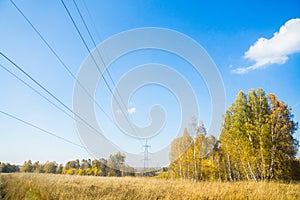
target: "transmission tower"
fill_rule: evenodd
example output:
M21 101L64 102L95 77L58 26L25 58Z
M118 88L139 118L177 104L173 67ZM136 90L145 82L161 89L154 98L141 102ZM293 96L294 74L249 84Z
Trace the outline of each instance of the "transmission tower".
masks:
M148 141L146 138L145 143L145 145L143 145L144 149L144 161L143 159L144 163L143 175L143 177L146 172L146 170L149 166L149 151L148 149L152 146L148 145Z

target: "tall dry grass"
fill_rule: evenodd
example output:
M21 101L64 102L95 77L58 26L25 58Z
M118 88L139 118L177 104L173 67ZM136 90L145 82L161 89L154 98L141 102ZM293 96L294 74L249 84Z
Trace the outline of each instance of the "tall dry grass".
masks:
M292 183L288 184L284 183L268 182L236 182L232 183L228 182L199 182L197 183L185 181L164 180L153 178L138 178L126 177L122 178L102 177L88 177L64 175L36 174L31 174L18 173L14 174L2 174L0 178L5 185L4 189L6 193L4 199L65 199L74 199L78 200L83 199L157 199L300 199L300 184Z

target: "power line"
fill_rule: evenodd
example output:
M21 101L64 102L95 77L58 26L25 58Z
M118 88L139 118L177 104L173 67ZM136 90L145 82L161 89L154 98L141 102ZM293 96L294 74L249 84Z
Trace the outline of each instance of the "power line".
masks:
M145 145L142 146L145 148L144 153L144 160L143 158L144 164L144 173L146 169L147 168L149 167L149 161L150 161L149 157L149 153L148 148L152 147L147 143L147 138L145 141ZM101 41L101 38L98 30L95 24L91 14L89 10L87 4L86 6L85 0L82 0L85 8L87 11L89 17L95 30L99 40ZM87 27L86 23L85 23L83 18L78 7L76 3L76 0L73 0L74 4L75 4L76 8L80 15L91 38L96 49L97 49L98 55L102 58L101 55L97 47L96 46L95 42L90 32ZM109 74L109 69L107 69L108 73L109 76L115 88L115 84L112 78L110 72ZM103 64L105 64L103 60L103 58L102 60ZM119 93L118 93L119 97L121 97ZM116 87L116 92L118 92L117 90L117 88ZM102 49L103 51L104 53L104 49ZM124 104L123 100L122 103Z
M31 76L26 72L19 66L9 58L1 52L0 51L0 55L4 57L7 60L15 67L29 78L37 85L48 94L58 102L65 108L70 112L73 114L85 123L89 128L93 129L97 133L101 134L97 129L92 126L76 113L71 110L73 109L71 109L59 99L43 86Z
M82 21L87 31L89 36L91 39L94 46L95 47L98 54L101 60L101 61L104 65L104 66L106 65L101 54L98 49L94 39L84 19L78 6L77 5L76 1L74 0L73 1L73 2L75 5L76 9L79 14ZM113 84L114 88L115 87L115 83L114 80L113 80L111 75L109 69L107 69L107 72L110 79ZM116 91L120 98L122 100L120 95L116 87ZM122 102L124 105L124 107L126 107L124 103L123 100Z
M80 17L87 31L90 38L91 39L94 46L95 47L99 57L100 57L101 61L105 67L105 65L106 65L102 56L98 49L95 41L87 25L75 0L73 0L73 2ZM126 108L126 106L118 90L118 87L117 89L114 81L112 77L109 69L107 67L107 73L109 77L111 82L112 82L114 89L115 87L116 92L118 95L122 104L123 104L124 108ZM134 129L132 126L131 128L134 130ZM100 73L102 74L101 70ZM130 121L129 124L131 124ZM90 54L90 49L89 52Z
M67 71L73 79L75 79L80 86L90 98L94 101L97 106L106 116L112 123L114 123L112 119L111 118L98 103L89 93L86 89L75 76L51 46L47 41L37 29L26 16L19 7L15 4L13 0L9 0L19 12L33 29L50 50L63 66ZM86 47L90 54L90 50L83 37L81 33L71 15L63 1L62 2L75 27ZM92 37L88 28L77 6L76 2L73 1L85 25L94 44L96 46L95 42ZM103 77L106 85L112 94L114 94L113 93L107 82L107 80ZM102 74L101 70L100 69L93 56L92 56L95 63L100 73ZM135 130L127 117L125 117L128 123L135 132ZM101 55L97 49L99 55L103 64L105 64ZM110 78L114 85L115 85L109 71L108 71ZM121 109L121 106L118 101L116 101L118 104Z
M87 5L86 4L85 0L82 0L84 6L87 12L89 17L96 32L97 36L100 41L102 40L100 36L99 32L97 28L90 12Z
M9 70L4 66L0 64L0 67L10 74L12 76L19 80L21 82L32 90L40 96L50 103L58 109L70 117L73 118L72 116L60 107L58 106L47 98L47 97L33 87L27 83L15 74Z
M105 63L100 52L99 51L91 33L80 11L80 10L77 5L76 0L73 0L73 4L74 3L78 13L79 13L81 19L95 47L99 57L100 57L103 64L105 65ZM148 140L146 138L145 143L146 144L142 146L145 148L144 153L144 174L146 169L147 168L149 167L149 152L148 150L151 146L147 144ZM116 89L116 93L117 93L124 107L126 108L126 106L117 88L108 68L107 67L107 72L113 85ZM97 29L89 11L83 0L86 9L88 13L93 25L100 40L101 40L100 35ZM135 131L136 136L138 136L135 129L132 126L130 122L129 121L129 125L131 125L132 130Z
M10 0L10 1L27 22L33 29L53 54L63 66L73 79L75 79L82 88L87 94L95 103L100 109L108 118L112 123L113 121L110 117L89 93L77 79L75 76L51 46L38 30L25 15L19 7L15 4L13 0ZM48 94L58 102L65 108L69 111L73 113L75 115L82 121L90 128L94 130L99 133L96 129L89 124L78 115L75 113L59 99L43 86L38 82L34 79L17 65L15 63L2 53L0 51L0 54L16 67L36 84L41 88ZM41 96L54 106L69 116L76 120L75 118L74 118L64 110L52 102L46 97L39 92L24 81L17 77L11 72L9 72L19 80L32 89ZM88 51L90 52L90 51L81 34L80 33L79 29L77 28L78 33L81 35L81 39L83 40ZM107 86L111 93L113 94L111 89L108 84L106 80L105 81ZM115 85L109 71L108 71L110 78L114 85ZM97 48L98 53L100 56L104 65L106 65L105 64ZM101 71L94 58L93 59L94 61L101 73ZM92 37L91 35L90 35L92 40L93 40L94 45L96 46L95 42ZM77 27L74 20L72 20L75 26L76 27ZM126 117L127 122L128 121L129 125L132 125L131 124ZM121 109L121 106L117 100L118 105ZM72 18L72 17L68 11L69 16ZM81 14L80 13L81 16L83 21L85 21L84 20ZM90 34L90 33L87 27L86 25L86 27L89 33ZM80 12L77 6L78 11ZM120 96L121 100L123 99ZM64 4L63 0L62 3Z
M92 53L91 55L91 51L86 42L78 27L69 10L63 0L61 0L62 4L71 20L74 26L82 41L86 49L91 56L100 74L103 74L100 68L93 55ZM122 110L122 107L119 102L114 96L114 94L105 77L103 75L103 79L105 83L105 84L114 98L115 98L118 105L121 110ZM73 1L82 20L95 46L96 48L96 45L86 24L81 14L80 10L79 10L75 1ZM137 136L139 135L136 133L136 131L127 117L127 115L125 115L125 119L126 119L129 125L135 133L136 137ZM104 66L105 66L105 63L101 55L98 50L98 53ZM120 95L119 95L121 102L125 105ZM113 83L113 81L111 77L111 75L110 77ZM124 106L125 108L127 107L125 106Z
M15 1L11 0L10 1L13 5L23 17L35 32L44 43L58 60L69 74L79 85L91 99L95 102L96 106L100 109L111 122L114 123L110 116L108 115L100 105L91 95L87 90L76 77L59 56L56 52L42 35L38 30L31 22L22 11L14 2Z
M86 126L82 121L79 121L77 120L71 115L63 109L54 103L44 95L33 87L27 83L18 76L9 70L4 66L0 64L0 67L10 74L10 75L14 77L26 86L36 93L51 104L59 110L68 116L72 119Z
M13 115L8 113L1 110L0 109L0 113L2 113L2 114L14 119L25 124L41 131L45 133L55 137L59 139L64 141L81 148L85 149L85 147L76 143L73 142L65 138L55 134L40 127L24 120L17 117Z

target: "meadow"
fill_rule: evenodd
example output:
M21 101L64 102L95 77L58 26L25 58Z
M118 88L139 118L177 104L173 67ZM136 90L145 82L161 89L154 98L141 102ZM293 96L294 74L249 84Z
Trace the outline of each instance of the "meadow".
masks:
M22 199L74 199L78 200L83 199L99 199L103 200L116 199L300 199L300 183L263 182L221 182L215 181L211 182L207 181L203 182L192 182L184 180L166 180L157 178L129 177L104 177L82 176L77 176L53 174L20 173L4 174L0 174L0 199L11 199L15 200Z

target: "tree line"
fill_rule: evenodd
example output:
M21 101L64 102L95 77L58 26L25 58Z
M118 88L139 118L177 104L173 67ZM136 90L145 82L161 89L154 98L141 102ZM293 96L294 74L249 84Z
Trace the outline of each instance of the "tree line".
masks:
M221 180L230 181L253 180L300 180L300 159L296 159L299 143L293 136L297 128L297 123L293 121L293 117L290 107L282 101L278 101L276 96L273 94L266 95L262 89L251 90L246 94L240 90L235 100L226 112L219 140L212 136L207 134L203 124L196 125L196 119L192 120L190 130L185 129L182 137L176 139L172 142L170 154L171 163L169 167L168 176L172 178L196 180Z
M125 164L125 155L121 153L117 153L110 156L108 160L103 158L96 160L86 159L82 159L80 162L79 159L68 161L65 165L56 163L55 161L43 163L39 163L39 161L33 162L33 164L31 160L25 161L21 167L7 163L0 163L0 172L7 173L17 172L32 173L42 173L63 174L76 175L99 176L135 176L135 169Z

